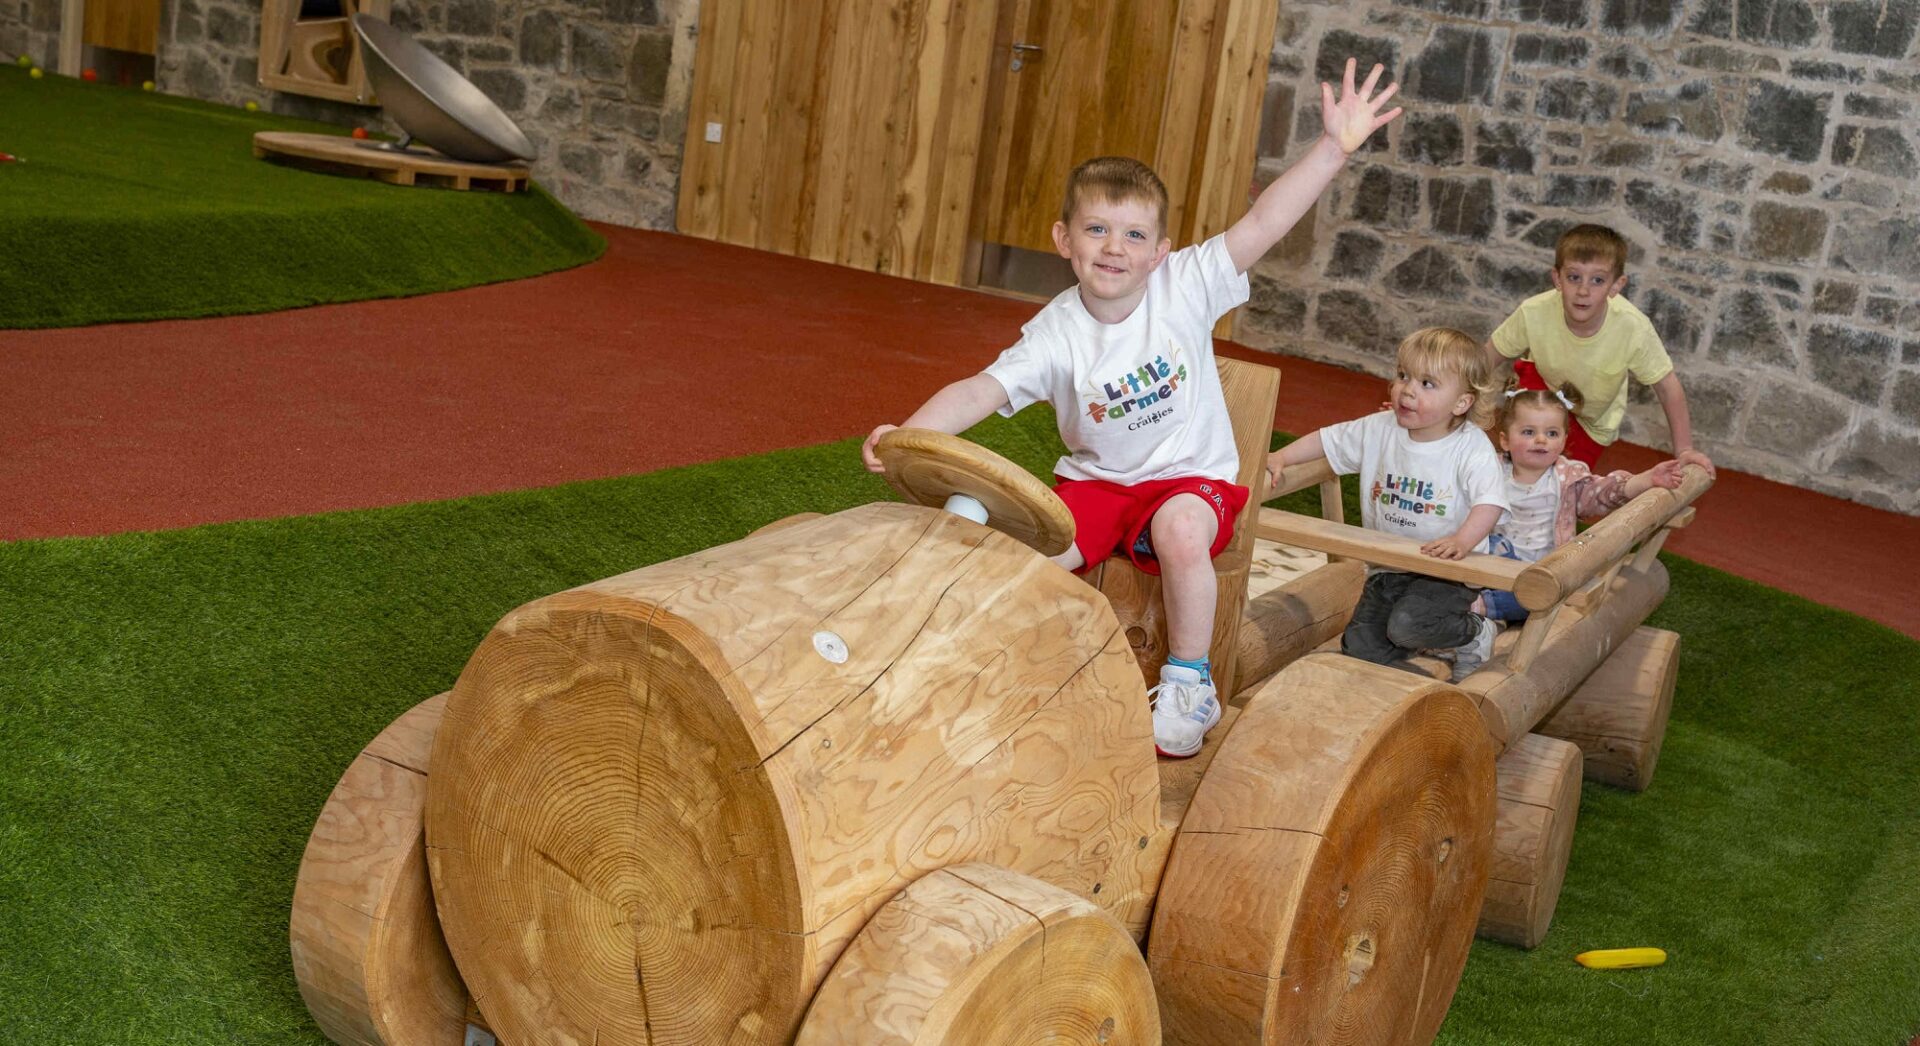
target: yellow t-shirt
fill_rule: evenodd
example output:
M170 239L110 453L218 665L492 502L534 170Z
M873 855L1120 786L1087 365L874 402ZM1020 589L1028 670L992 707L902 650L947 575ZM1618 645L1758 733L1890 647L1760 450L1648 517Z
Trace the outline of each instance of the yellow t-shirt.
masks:
M1611 297L1601 329L1589 338L1576 337L1566 325L1560 292L1555 288L1525 300L1491 335L1494 348L1507 358L1530 358L1549 385L1573 384L1585 400L1577 416L1583 428L1598 444L1611 444L1616 438L1628 401L1627 376L1644 385L1654 384L1673 371L1672 363L1649 318L1623 296Z

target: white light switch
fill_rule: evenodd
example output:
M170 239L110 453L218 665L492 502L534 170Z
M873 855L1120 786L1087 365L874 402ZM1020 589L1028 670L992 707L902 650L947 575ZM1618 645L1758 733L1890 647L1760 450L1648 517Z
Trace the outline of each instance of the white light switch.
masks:
M721 143L723 126L720 122L714 122L710 121L705 124L705 141L709 143Z

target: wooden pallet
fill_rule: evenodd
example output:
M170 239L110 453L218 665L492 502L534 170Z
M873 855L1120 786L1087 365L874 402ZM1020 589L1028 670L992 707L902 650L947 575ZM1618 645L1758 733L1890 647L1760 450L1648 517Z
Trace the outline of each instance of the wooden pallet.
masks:
M417 145L403 152L378 148L372 143L336 135L283 132L257 132L252 139L254 157L341 175L371 177L397 185L427 185L464 190L476 189L509 192L525 190L529 184L530 170L523 164L481 164L451 159Z

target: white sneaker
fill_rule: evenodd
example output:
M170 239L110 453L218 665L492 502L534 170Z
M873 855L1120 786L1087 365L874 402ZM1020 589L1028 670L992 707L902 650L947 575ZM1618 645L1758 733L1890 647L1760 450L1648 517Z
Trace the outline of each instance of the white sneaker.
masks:
M1456 684L1480 669L1493 656L1494 642L1499 629L1490 618L1480 617L1478 629L1474 638L1466 644L1454 650L1453 663L1450 680Z
M1161 682L1147 692L1153 704L1152 719L1156 748L1162 756L1185 758L1198 754L1206 733L1221 720L1222 712L1213 683L1202 681L1198 670L1165 664L1161 670Z

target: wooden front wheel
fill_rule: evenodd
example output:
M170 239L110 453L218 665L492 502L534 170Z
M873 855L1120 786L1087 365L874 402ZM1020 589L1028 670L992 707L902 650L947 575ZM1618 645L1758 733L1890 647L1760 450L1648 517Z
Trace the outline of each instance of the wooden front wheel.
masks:
M1072 546L1075 530L1071 514L1053 491L1025 470L993 452L961 438L927 429L901 428L884 433L875 444L874 452L885 467L885 478L894 489L912 503L939 508L945 506L951 494L963 494L981 503L987 514L986 524L1052 557Z

